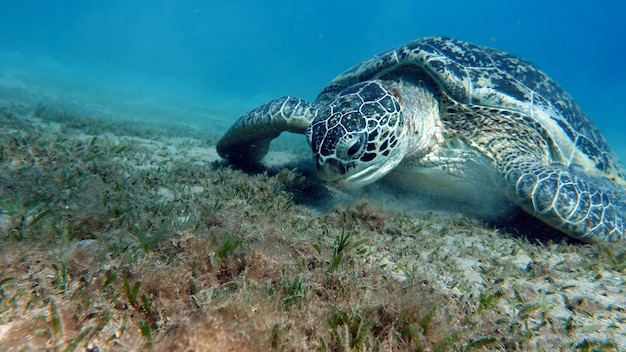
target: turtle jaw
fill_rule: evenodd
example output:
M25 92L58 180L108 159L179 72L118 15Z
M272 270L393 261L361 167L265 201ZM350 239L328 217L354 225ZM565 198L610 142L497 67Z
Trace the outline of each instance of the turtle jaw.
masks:
M355 171L358 166L353 163L347 164L335 159L328 159L322 163L316 163L316 171L318 176L322 181L326 182L328 186L348 190L360 188L370 184L382 178L392 171L402 160L404 155L401 153L394 153L384 160L377 162L359 170Z
M368 167L356 173L349 176L336 181L335 184L338 188L347 189L355 189L363 187L372 183L380 179L389 173L394 167L387 164L381 162L382 165L375 164Z

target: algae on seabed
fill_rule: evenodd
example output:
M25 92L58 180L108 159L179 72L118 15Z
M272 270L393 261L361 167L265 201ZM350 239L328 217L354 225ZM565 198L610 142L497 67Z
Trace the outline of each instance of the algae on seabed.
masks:
M624 247L529 240L461 215L431 212L398 212L376 198L334 203L333 195L297 162L278 163L250 174L221 163L214 150L215 138L177 126L146 127L123 121L114 122L66 111L62 107L0 100L0 345L11 350L51 349L80 350L291 350L345 351L352 350L616 350L625 345L626 299L624 292Z

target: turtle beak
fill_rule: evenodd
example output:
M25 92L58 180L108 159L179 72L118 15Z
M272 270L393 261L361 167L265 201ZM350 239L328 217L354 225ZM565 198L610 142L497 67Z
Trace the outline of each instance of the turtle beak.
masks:
M379 163L371 165L364 169L354 173L354 169L357 165L353 162L345 163L333 158L322 160L316 158L315 163L316 172L319 178L330 186L346 190L360 188L376 181L384 175L379 173L380 167Z
M315 167L318 177L323 181L335 187L348 190L363 187L376 181L382 178L388 174L402 161L404 153L393 153L386 159L375 161L371 161L366 164L353 161L346 162L335 158L323 158L315 157Z
M333 183L345 177L346 171L345 173L346 168L343 163L335 159L329 158L325 158L315 157L314 164L316 172L319 178L323 181L329 183Z
M363 187L374 182L378 180L386 174L379 173L379 165L372 165L356 173L344 178L338 182L340 187L346 189L354 189L358 188Z

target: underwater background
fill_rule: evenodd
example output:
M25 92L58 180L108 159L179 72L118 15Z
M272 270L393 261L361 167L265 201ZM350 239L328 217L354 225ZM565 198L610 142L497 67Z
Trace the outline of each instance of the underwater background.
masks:
M168 118L199 125L219 135L241 114L271 99L285 95L313 99L326 83L349 67L375 54L422 36L446 35L512 52L535 63L571 93L602 130L622 159L626 159L626 150L622 136L626 122L626 49L623 42L626 37L626 5L619 1L471 1L284 1L74 1L46 2L26 0L4 4L0 18L0 85L32 86L34 92L51 93L101 106L105 109L131 107L137 111L152 112L162 108L172 112Z
M310 150L302 135L281 137L274 143L261 168L250 171L231 167L216 154L215 141L244 113L272 99L289 94L312 100L329 81L363 59L423 36L445 35L511 52L535 63L568 90L599 126L622 161L626 162L626 48L626 5L617 1L311 1L5 1L0 8L0 351L58 350L115 351L151 350L158 351L557 351L626 351L626 243L581 243L506 205L491 200L486 189L478 204L448 203L446 196L422 197L378 183L350 193L330 190L313 174Z

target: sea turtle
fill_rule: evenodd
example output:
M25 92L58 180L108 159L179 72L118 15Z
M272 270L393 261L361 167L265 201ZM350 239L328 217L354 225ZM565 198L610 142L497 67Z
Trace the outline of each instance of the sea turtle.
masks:
M354 66L330 82L313 103L289 96L274 100L244 115L226 132L217 145L219 155L234 164L243 165L258 162L267 152L271 141L284 131L305 134L313 153L314 165L319 178L336 187L355 188L371 183L389 174L402 175L396 179L413 180L417 187L464 197L482 195L463 191L480 184L561 232L584 241L624 241L626 237L626 191L625 171L598 129L570 96L554 81L528 61L505 52L446 37L426 37L385 52Z

